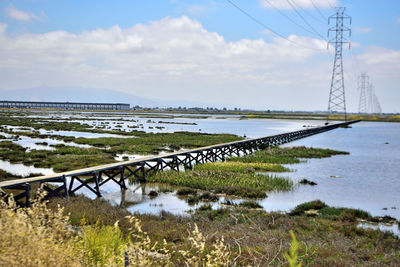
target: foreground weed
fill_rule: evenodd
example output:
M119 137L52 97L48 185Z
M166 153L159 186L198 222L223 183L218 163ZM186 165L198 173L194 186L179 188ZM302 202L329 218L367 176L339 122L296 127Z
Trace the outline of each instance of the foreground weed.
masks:
M83 258L75 249L75 245L79 240L68 223L68 216L63 216L63 210L60 206L56 212L47 209L46 204L38 201L34 202L31 208L27 209L19 209L10 197L8 204L0 200L0 227L1 231L0 240L0 266L81 266Z
M8 204L0 199L0 228L2 232L0 236L0 266L123 266L127 263L133 266L172 266L172 255L178 258L184 259L183 263L188 266L226 266L235 262L231 260L231 253L229 247L224 242L223 238L219 238L212 246L206 246L207 238L201 233L196 225L189 236L184 240L190 247L180 250L172 249L175 245L164 241L160 243L152 241L149 235L143 231L140 220L132 216L128 217L131 227L128 235L123 235L118 225L118 221L113 225L102 225L98 223L94 225L89 225L83 220L80 227L72 227L69 223L69 216L63 215L64 210L59 206L55 211L48 209L46 201L40 201L45 194L38 192L39 197L30 208L18 208L10 197Z
M290 267L301 267L302 265L302 261L298 262L299 255L298 257L298 255L299 243L296 238L292 230L290 230L290 234L292 238L291 245L289 252L284 254L285 257L288 261Z

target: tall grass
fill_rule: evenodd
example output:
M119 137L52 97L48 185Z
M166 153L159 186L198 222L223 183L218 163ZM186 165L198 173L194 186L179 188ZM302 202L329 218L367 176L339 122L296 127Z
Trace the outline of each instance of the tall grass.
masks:
M86 225L83 221L83 226L74 229L69 223L69 216L63 215L63 210L60 206L54 211L49 209L44 201L36 200L31 207L22 209L16 207L11 198L8 205L0 199L0 228L2 232L0 236L0 266L124 266L126 262L131 266L172 266L172 256L182 259L182 263L188 266L225 266L234 264L229 247L224 242L223 238L214 240L213 246L206 246L206 237L201 233L196 225L184 241L189 243L189 247L178 251L171 249L175 246L165 241L161 243L153 242L147 233L142 230L141 223L136 217L128 216L131 226L129 234L124 236L118 226L118 220L113 226L100 224ZM38 194L43 197L42 193Z
M266 191L283 190L289 190L293 188L293 182L289 179L266 175L262 175L251 173L246 173L222 171L198 170L200 171L192 171L182 172L170 171L160 172L148 177L148 181L166 183L174 185L213 191L216 193L224 193L228 195L235 195L245 197L266 197Z
M289 169L277 164L263 163L255 163L235 162L220 162L210 163L195 165L194 170L210 170L212 171L217 170L235 172L252 172L256 171L275 172L285 172L290 171Z

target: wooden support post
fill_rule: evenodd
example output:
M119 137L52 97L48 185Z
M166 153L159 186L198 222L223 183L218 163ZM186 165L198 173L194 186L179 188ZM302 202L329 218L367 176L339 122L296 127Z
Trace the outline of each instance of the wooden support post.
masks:
M54 189L46 185L45 183L41 182L40 181L40 185L47 193L45 199L48 199L52 197L65 197L69 198L68 190L67 185L66 178L64 174L62 177L58 177L51 180L46 181L48 182L55 183L62 183L62 185L57 187Z
M13 196L13 198L15 202L18 206L27 207L31 206L30 205L30 194L31 186L29 183L25 183L25 184L18 185L10 187L9 188L9 189L22 190L23 190L23 192L18 194L18 195ZM19 200L24 199L25 197L25 203L20 202Z
M98 177L97 173L93 173L93 177L84 181L82 180L77 176L72 176L70 186L69 192L70 190L70 194L72 194L84 186L99 197L101 197L101 194L99 188ZM73 184L74 180L76 180L80 182L81 184L75 188L73 190ZM95 187L94 189L87 184L93 182L95 183Z
M107 178L100 182L99 187L111 180L118 184L121 188L126 189L125 183L124 180L124 167L120 167L117 169L119 169L118 171L111 175L112 174L107 173L107 171L103 171L99 173L99 181L102 177L102 173L103 174L108 177ZM120 179L118 180L115 178L119 175L120 175Z
M140 168L142 172L142 182L146 182L146 175L145 164L142 164Z
M120 177L119 184L121 187L121 189L127 189L125 182L124 171L125 169L122 165L119 169Z
M101 197L100 188L100 187L99 183L102 177L102 171L98 172L96 172L94 173L95 181L95 189L97 192L98 197Z
M24 185L26 186L25 197L25 203L26 207L30 207L30 197L31 185L27 183Z

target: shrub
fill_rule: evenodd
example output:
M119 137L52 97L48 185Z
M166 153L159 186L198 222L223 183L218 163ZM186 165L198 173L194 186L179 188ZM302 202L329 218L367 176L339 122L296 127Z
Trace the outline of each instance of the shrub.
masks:
M304 213L305 211L310 210L320 210L323 208L327 207L327 205L323 202L319 200L313 200L315 201L307 202L303 203L295 207L290 213L290 215L300 215Z
M246 207L244 208L254 209L263 208L260 204L254 201L244 201L240 203L239 206Z

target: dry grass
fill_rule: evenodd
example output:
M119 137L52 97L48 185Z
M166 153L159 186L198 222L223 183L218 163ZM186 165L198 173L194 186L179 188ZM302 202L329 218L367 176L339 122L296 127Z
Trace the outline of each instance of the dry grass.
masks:
M0 266L124 266L126 262L133 266L173 266L173 257L181 263L190 266L225 266L234 264L229 247L224 242L223 237L217 238L213 244L206 246L206 238L199 230L195 223L184 240L188 245L185 250L176 250L174 244L164 241L159 243L152 240L148 234L142 230L140 219L128 215L130 226L128 234L124 235L116 220L113 225L101 224L87 224L86 220L82 218L80 227L72 227L69 223L69 216L64 214L64 209L59 206L54 210L48 208L46 202L39 201L45 194L39 193L40 198L29 208L17 208L12 200L7 204L0 199L0 229L2 233L0 237Z

